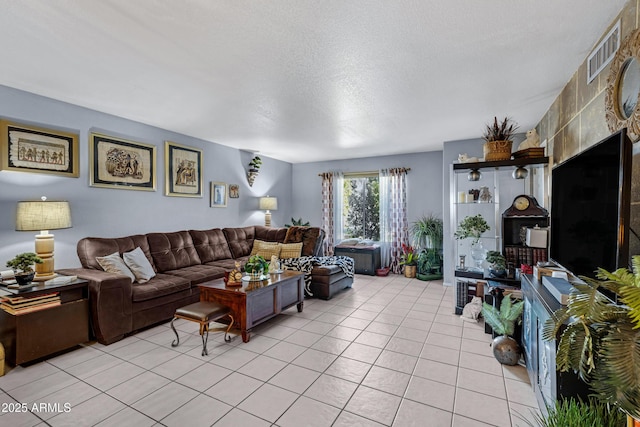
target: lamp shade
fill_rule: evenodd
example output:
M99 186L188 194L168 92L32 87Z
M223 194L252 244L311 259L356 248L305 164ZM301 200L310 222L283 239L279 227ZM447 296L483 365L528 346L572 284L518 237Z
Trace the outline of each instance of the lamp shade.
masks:
M66 201L48 201L43 197L43 201L21 201L17 203L16 222L16 231L32 231L49 230L69 228L72 226L71 221L70 204Z
M264 210L277 210L278 206L277 198L275 197L265 196L267 197L261 197L259 200L259 209Z

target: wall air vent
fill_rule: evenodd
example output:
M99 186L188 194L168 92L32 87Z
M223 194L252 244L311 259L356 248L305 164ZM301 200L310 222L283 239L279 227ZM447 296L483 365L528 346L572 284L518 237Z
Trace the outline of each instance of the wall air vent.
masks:
M620 21L619 19L612 28L592 52L589 56L587 62L587 84L591 83L595 78L606 66L613 58L620 45Z

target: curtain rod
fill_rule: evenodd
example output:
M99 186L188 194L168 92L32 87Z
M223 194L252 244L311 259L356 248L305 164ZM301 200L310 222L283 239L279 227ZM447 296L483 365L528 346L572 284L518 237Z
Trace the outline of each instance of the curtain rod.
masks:
M380 170L376 170L374 171L352 172L345 172L344 175L367 175L378 174ZM411 168L404 168L406 172L410 172ZM319 173L318 176L322 176L325 174L323 173ZM386 168L389 169L401 169L399 168ZM331 172L325 172L328 173L333 173Z

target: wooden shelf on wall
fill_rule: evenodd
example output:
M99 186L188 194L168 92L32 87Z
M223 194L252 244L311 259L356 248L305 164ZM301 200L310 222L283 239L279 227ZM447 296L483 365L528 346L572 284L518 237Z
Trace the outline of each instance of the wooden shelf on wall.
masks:
M492 168L508 166L521 166L541 164L549 164L549 157L526 158L522 158L509 160L482 162L456 163L453 164L453 170L470 170L488 168Z

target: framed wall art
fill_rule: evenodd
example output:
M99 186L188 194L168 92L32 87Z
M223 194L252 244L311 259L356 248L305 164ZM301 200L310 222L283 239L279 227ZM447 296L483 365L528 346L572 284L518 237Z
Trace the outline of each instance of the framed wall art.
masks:
M227 207L227 187L226 183L222 182L210 182L210 207Z
M165 195L169 196L188 197L203 197L202 158L202 150L191 147L184 146L170 141L165 141Z
M28 125L24 125L6 120L0 120L0 170L53 174L70 177L79 177L79 169L78 134L71 133L54 130Z
M239 185L237 184L229 184L229 198L239 198Z
M156 191L156 146L113 137L95 133L91 133L89 138L90 152L90 186L98 187L150 191Z

